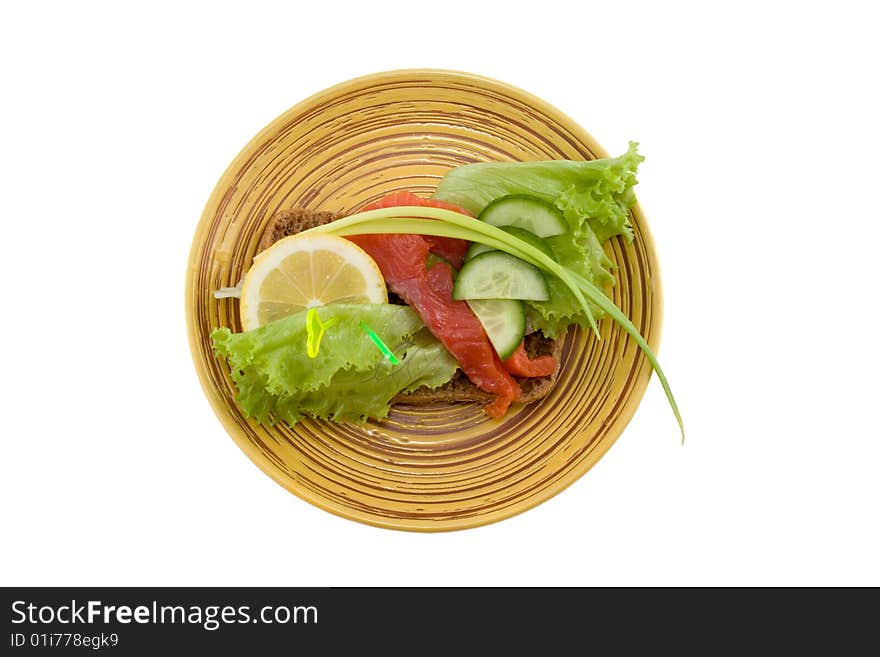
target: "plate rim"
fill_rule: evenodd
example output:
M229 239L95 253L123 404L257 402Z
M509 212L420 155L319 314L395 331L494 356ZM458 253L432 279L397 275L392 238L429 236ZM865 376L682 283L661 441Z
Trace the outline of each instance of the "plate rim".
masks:
M200 363L200 336L196 327L194 294L199 250L219 202L227 192L230 182L267 137L305 108L319 104L326 98L388 81L410 79L417 76L435 79L463 80L502 89L506 94L550 116L599 157L609 157L608 152L579 123L550 103L535 95L509 83L479 74L444 68L402 68L371 73L345 80L310 95L281 113L255 134L229 163L210 194L195 229L188 256L185 289L185 309L190 353L201 387L212 409L228 434L254 465L285 489L300 499L335 516L384 529L430 533L466 530L495 523L523 513L551 499L576 482L599 461L622 434L633 417L645 393L652 374L651 366L644 357L631 393L603 438L578 464L527 498L515 504L465 518L438 521L425 519L381 518L350 507L337 506L284 478L252 442L241 436L225 400L217 395L204 368ZM640 234L651 271L652 303L652 332L646 339L654 354L658 353L661 339L663 314L663 291L660 267L652 234L638 200L629 211L638 219Z

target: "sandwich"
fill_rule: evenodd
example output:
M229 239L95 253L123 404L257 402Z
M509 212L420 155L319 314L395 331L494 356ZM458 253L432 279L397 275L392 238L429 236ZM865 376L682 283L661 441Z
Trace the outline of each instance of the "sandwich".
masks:
M338 422L359 422L384 418L393 404L480 403L489 417L504 418L512 404L538 403L551 392L560 372L561 348L566 332L578 327L598 333L597 323L607 315L634 338L654 367L681 426L676 405L654 354L630 320L609 299L605 290L614 283L613 264L602 247L611 238L634 239L629 220L640 157L635 143L620 157L588 161L486 162L451 168L429 199L401 189L347 215L332 209L291 207L269 218L254 259L238 288L216 295L224 303L238 303L243 331L233 333L230 327L217 327L212 333L215 354L227 361L243 414L263 423L294 423L305 417Z

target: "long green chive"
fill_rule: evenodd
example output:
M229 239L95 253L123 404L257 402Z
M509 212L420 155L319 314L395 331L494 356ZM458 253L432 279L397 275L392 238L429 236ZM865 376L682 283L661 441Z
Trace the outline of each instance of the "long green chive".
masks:
M316 232L331 232L338 235L412 233L458 238L485 244L509 253L557 276L571 291L581 306L595 335L599 338L599 331L592 312L579 288L570 278L568 270L533 246L512 236L508 233L486 223L450 210L417 206L401 206L392 208L385 208L358 213L312 229ZM423 218L440 220L433 226L424 226ZM404 226L405 221L417 223L408 223Z

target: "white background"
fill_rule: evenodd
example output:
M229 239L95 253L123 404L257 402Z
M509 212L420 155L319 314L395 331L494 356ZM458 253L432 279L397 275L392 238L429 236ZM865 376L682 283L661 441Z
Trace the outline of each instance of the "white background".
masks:
M2 458L0 462L0 585L880 585L878 378L878 126L876 25L860 3L660 3L487 3L446 1L430 3L145 3L139 10L122 3L6 3L0 11L0 179L2 183ZM332 516L290 495L258 470L229 439L202 394L188 351L183 286L189 246L202 208L225 167L254 133L293 104L325 87L369 72L412 67L447 67L497 78L539 95L574 118L614 154L635 138L646 156L637 192L657 242L666 301L661 356L688 425L684 448L659 385L653 380L634 419L607 456L568 490L525 514L476 530L428 535L379 530Z

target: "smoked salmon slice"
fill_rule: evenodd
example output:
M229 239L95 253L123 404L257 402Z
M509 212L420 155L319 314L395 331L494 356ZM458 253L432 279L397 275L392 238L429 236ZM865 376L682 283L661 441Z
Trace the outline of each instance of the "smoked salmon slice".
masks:
M452 265L463 260L468 245L468 241L417 235L382 234L350 236L349 239L365 250L377 263L389 288L418 313L427 327L456 359L470 381L483 390L495 395L495 399L485 406L485 412L492 417L503 417L511 403L521 395L520 387L508 372L494 350L482 326L466 302L452 299L453 281ZM441 207L439 202L422 198L408 192L396 192L368 206L364 210L403 205L413 205ZM438 254L450 263L439 262L427 270L425 261L429 251ZM447 204L442 204L449 209L461 210Z
M547 355L539 356L533 359L529 358L525 349L525 343L523 340L518 347L515 352L502 362L508 372L515 376L531 378L532 377L540 377L552 375L556 369L556 359L551 355Z
M361 211L392 207L409 206L433 207L451 210L465 215L472 216L469 212L453 204L438 200L420 197L410 191L397 191L389 194L378 201L364 207ZM470 243L466 240L445 237L427 236L422 236L428 243L432 252L448 261L456 270L461 268Z

